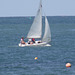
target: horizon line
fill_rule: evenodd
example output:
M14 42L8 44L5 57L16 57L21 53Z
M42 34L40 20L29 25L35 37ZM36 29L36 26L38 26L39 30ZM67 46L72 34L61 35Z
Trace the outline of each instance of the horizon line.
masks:
M34 16L0 16L1 17L36 17ZM75 15L49 15L52 16L59 16L63 17L70 16L75 16Z

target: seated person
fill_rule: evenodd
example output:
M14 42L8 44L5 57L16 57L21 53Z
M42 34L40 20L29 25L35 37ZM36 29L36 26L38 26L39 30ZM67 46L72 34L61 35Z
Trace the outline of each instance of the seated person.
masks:
M27 44L24 42L24 38L22 36L21 40L21 44Z
M32 39L28 39L28 44L32 44L34 43L30 40Z
M39 42L38 40L38 43L42 43L41 39Z
M33 38L32 37L32 42L35 43L35 39Z
M21 44L27 44L23 41L21 41Z

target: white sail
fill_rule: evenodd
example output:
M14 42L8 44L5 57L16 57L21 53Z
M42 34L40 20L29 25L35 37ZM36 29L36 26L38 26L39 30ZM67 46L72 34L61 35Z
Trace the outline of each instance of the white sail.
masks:
M51 41L51 35L50 28L46 15L45 17L45 32L43 37L42 42L46 42L47 43Z
M42 32L42 7L41 0L40 1L40 6L38 10L37 14L34 20L29 32L27 36L27 38L41 38Z

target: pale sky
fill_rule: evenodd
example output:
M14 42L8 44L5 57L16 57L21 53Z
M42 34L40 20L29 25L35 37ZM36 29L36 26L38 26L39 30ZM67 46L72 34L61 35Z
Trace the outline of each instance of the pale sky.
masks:
M39 4L40 0L0 0L0 17L4 17L19 16L35 16L38 8L39 6ZM75 16L75 0L42 0L42 4L43 10L47 16Z

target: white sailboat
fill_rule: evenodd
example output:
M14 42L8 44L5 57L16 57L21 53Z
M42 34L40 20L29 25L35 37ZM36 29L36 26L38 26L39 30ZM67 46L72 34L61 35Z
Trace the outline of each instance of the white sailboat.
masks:
M27 39L30 39L35 38L33 39L41 38L40 43L38 39L38 41L34 41L36 42L32 44L28 44L28 42L27 42L24 44L19 43L20 48L21 47L28 46L32 46L43 45L52 46L48 44L51 40L51 34L49 25L46 15L45 18L45 30L43 38L42 37L42 25L43 27L42 22L42 0L40 0L40 5L38 11L37 10L37 15L35 17L32 25L27 36Z

